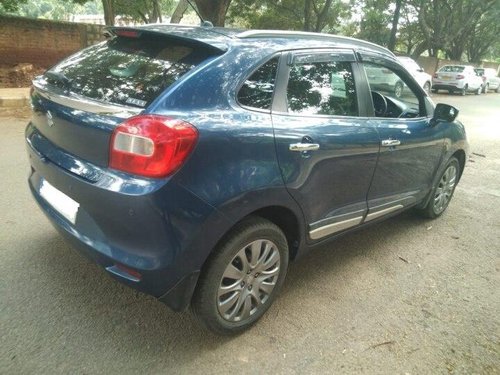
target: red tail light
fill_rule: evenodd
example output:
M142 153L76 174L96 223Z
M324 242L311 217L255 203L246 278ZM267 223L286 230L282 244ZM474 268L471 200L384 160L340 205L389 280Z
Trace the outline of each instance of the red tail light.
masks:
M194 126L181 120L155 115L140 115L129 119L116 128L111 137L109 166L117 170L148 177L161 178L173 173L183 164L193 149L198 139L198 132Z
M438 78L438 74L436 73L434 73L433 78Z
M459 79L463 79L466 77L463 75L457 75L456 78Z

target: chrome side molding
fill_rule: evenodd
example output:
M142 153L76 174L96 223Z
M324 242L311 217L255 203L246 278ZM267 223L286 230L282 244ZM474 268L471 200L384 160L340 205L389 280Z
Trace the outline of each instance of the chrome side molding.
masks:
M397 210L404 208L403 204L399 204L390 207L372 212L369 212L364 221L365 222L367 222L375 219L380 217Z
M329 224L310 231L309 235L311 239L316 240L329 235L346 229L360 224L363 219L363 216L359 216L353 218Z

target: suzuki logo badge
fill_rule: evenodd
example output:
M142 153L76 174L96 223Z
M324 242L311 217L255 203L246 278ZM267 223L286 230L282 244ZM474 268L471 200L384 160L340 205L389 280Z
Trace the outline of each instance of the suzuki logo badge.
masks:
M47 111L46 116L47 114L47 122L49 127L53 127L54 125L53 115L52 115L50 111Z

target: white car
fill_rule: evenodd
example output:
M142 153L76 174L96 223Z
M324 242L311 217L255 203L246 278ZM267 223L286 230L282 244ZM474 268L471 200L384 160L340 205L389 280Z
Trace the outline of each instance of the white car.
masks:
M497 75L497 71L495 69L489 68L476 68L475 71L477 74L483 78L483 93L487 93L489 89L490 90L494 90L496 93L500 92L500 79Z
M462 95L466 95L467 92L473 92L477 95L481 94L483 87L483 79L475 73L473 66L467 65L446 65L442 67L434 74L432 82L432 92L436 93L440 90L446 90L450 93L457 91Z
M400 62L408 71L415 79L419 84L428 94L431 89L432 81L432 76L424 71L424 69L417 64L412 58L404 56L398 56L397 58Z

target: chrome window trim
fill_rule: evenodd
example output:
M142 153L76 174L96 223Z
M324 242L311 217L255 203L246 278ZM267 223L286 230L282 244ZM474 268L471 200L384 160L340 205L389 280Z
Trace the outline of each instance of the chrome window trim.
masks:
M145 109L110 104L90 99L74 93L65 93L64 95L59 93L54 90L48 90L45 86L45 80L41 79L37 79L32 82L38 94L47 99L54 102L74 109L97 114L110 115L121 118L128 118L141 113Z

